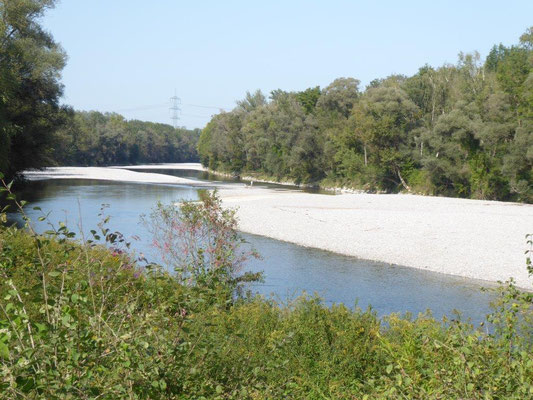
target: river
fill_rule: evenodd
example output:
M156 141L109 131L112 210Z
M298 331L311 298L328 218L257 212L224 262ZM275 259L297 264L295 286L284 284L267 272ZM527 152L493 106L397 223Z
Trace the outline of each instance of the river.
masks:
M450 318L457 318L453 310L458 310L464 319L469 318L476 324L482 321L490 310L489 303L493 295L480 289L485 282L354 258L316 249L308 248L255 235L243 234L244 238L261 254L262 259L248 261L247 269L254 272L264 271L264 283L251 285L250 289L266 296L272 296L282 302L295 298L304 292L321 296L326 304L343 303L350 307L358 306L364 309L370 306L381 316L395 312L417 314L430 309L436 318L446 315ZM102 204L106 204L105 212L111 216L109 228L122 232L127 238L139 237L139 241L132 239L132 248L138 253L142 253L150 260L160 261L158 255L150 245L151 241L150 234L140 221L140 215L149 213L158 201L165 203L180 200L197 200L199 188L176 185L116 182L76 179L44 179L32 182L20 196L29 202L26 210L32 220L37 221L40 212L31 208L38 205L44 212L50 212L49 218L51 222L66 221L70 228L77 231L81 220L84 232L95 227ZM238 182L233 179L223 179L200 171L153 169L149 171L209 181L218 186ZM295 187L268 185L279 190L300 190ZM45 224L36 222L38 229L45 230Z

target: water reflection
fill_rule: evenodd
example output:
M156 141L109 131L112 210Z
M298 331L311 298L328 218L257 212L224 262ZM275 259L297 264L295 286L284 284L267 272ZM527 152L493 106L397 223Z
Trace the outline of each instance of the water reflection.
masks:
M267 279L264 285L256 285L255 289L266 295L272 293L283 299L294 297L304 291L310 294L315 292L323 298L326 304L343 303L351 307L358 301L358 306L364 309L371 305L381 316L395 312L410 312L415 315L430 309L437 318L447 315L451 316L454 309L460 310L465 317L471 317L474 322L481 322L489 311L489 303L492 297L490 293L479 291L483 282L431 272L354 258L316 249L307 248L254 235L246 234L247 240L259 249L264 258L262 261L251 261L252 271L264 270Z

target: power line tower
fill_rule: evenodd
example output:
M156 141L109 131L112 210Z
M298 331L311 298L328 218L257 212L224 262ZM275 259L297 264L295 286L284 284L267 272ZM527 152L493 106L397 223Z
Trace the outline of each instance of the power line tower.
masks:
M169 108L171 115L171 117L170 117L173 122L173 127L176 129L178 126L179 117L179 113L181 110L180 106L181 104L181 100L176 94L176 90L174 96L170 98L171 103L171 107Z

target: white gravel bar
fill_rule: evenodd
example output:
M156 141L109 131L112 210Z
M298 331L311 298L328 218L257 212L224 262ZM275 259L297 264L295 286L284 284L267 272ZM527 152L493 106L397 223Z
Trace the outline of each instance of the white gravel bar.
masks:
M379 261L459 276L495 282L514 278L520 287L533 291L533 279L528 277L525 260L526 234L533 233L533 206L524 204L412 195L384 194L356 194L326 195L291 192L281 192L253 187L241 189L224 190L220 192L224 205L238 207L239 226L242 231L365 259Z
M220 185L219 193L225 206L238 207L239 229L245 232L361 258L494 282L514 278L520 287L533 290L533 279L528 277L525 261L526 234L533 233L533 205L514 203L409 195L359 194L322 195L291 191L283 191L256 186L234 185ZM50 168L43 171L30 171L25 174L29 179L64 178L99 179L120 181L205 186L205 182L160 174L136 172L118 168L67 168ZM199 164L187 164L186 169L203 169ZM168 163L148 168L169 168ZM184 164L174 164L173 169L184 169Z
M24 171L25 178L29 180L56 179L87 179L113 181L145 183L162 184L174 184L192 186L201 186L206 187L213 186L211 183L185 178L162 174L138 172L121 168L109 167L51 167L41 170L32 170Z

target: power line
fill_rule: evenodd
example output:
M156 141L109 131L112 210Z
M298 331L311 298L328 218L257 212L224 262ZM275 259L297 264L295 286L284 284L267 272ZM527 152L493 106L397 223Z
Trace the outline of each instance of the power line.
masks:
M223 107L213 106L201 105L189 104L185 104L183 105L194 107L202 108L213 109L217 109L223 111L224 111L227 109Z
M201 108L204 109L212 109L217 110L220 112L224 112L228 110L228 108L221 107L208 105L191 104L189 103L182 104L180 99L176 94L170 98L170 102L127 108L114 110L113 112L119 113L123 113L152 110L164 108L168 108L170 112L170 117L172 121L174 126L177 127L180 115L183 116L199 118L211 118L214 114L208 115L203 115L183 113L181 111L181 106Z
M208 115L200 115L184 113L181 113L182 116L192 117L203 118L211 118L212 116L213 115L206 116Z

